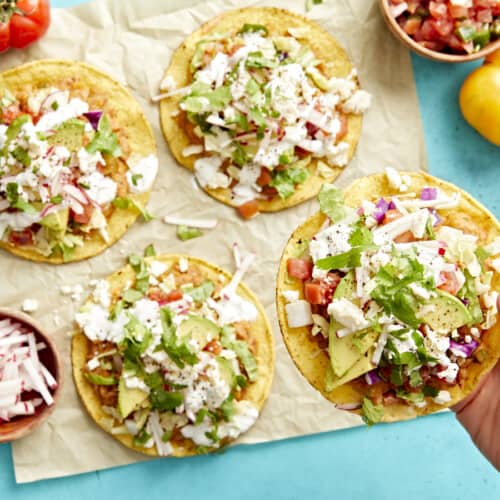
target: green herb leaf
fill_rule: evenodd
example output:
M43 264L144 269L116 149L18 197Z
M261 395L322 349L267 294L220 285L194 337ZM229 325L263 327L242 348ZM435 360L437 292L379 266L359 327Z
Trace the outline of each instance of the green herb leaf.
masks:
M143 255L144 253L144 257L150 257L158 255L156 253L156 252L155 248L153 244L149 244L144 250Z
M180 225L178 226L177 227L177 236L181 241L185 241L199 237L203 235L203 233L199 228L195 228L184 225Z
M117 135L112 131L110 121L104 113L100 118L97 131L90 143L86 146L86 150L90 153L94 153L98 151L112 155L116 157L121 156L121 149Z
M149 272L144 260L144 259L137 255L133 254L129 256L129 263L133 269L136 275L135 289L143 294L143 295L147 293L149 286Z
M150 440L152 436L147 432L145 428L144 428L134 437L133 442L134 446L138 447L142 447Z
M370 426L379 422L380 422L384 414L382 406L378 406L373 404L369 398L365 397L362 404L362 418L365 423Z

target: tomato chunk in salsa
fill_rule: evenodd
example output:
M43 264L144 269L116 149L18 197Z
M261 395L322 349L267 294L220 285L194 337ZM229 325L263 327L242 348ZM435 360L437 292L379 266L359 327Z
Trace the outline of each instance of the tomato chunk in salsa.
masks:
M500 36L500 0L387 0L390 5L391 12L404 32L425 48L436 51L459 54L468 54L478 51Z

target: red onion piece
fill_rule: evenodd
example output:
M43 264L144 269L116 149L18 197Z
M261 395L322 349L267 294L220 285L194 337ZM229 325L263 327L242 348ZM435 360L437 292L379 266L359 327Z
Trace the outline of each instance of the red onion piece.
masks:
M99 110L93 110L86 113L84 113L84 115L88 120L92 126L94 130L97 130L99 122L103 113L103 111Z
M385 215L388 210L390 205L389 204L384 198L380 198L376 204L376 209L373 213L373 216L377 222L378 223L380 224L384 219Z
M421 192L420 195L420 199L425 201L436 200L437 198L437 188L424 187Z
M378 375L376 370L372 370L372 371L366 373L364 377L367 384L370 385L370 386L375 384L381 380L379 376Z
M455 355L461 357L470 357L477 348L479 344L474 338L471 342L462 344L452 340L450 342L450 351Z

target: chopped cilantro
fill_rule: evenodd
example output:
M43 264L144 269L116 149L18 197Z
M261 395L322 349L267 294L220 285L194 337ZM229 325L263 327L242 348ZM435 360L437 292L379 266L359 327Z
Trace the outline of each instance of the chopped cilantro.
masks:
M138 181L143 178L143 175L141 174L135 174L131 176L132 184L135 186L137 186Z
M150 440L152 436L147 432L145 428L144 428L134 437L133 442L134 446L141 447L142 447Z
M98 152L107 153L117 157L121 155L121 149L117 135L112 130L109 120L105 114L103 114L100 119L96 133L90 143L86 146L86 150L90 153L94 153Z
M155 248L153 244L150 244L145 248L143 253L144 257L149 257L156 256L156 252Z
M149 286L149 272L144 260L139 255L131 254L128 260L130 265L136 274L136 278L135 289L140 292L144 295L147 291Z
M178 226L177 227L177 237L182 241L186 241L199 237L203 235L203 233L199 228L195 228L184 225L180 225Z
M161 438L164 443L165 443L169 442L173 434L173 430L168 430L164 432Z

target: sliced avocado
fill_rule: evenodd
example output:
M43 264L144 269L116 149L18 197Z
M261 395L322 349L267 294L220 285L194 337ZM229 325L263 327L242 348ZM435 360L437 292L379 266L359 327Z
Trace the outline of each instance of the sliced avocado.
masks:
M68 223L69 215L69 208L64 208L48 215L41 220L40 224L50 230L52 235L57 238L58 234L62 237L66 231Z
M340 377L335 374L332 369L327 371L325 386L326 391L329 392L339 386L351 381L360 376L372 370L374 366L371 361L372 350L369 350L366 356L362 356L344 375Z
M216 359L219 365L219 371L222 379L227 382L230 388L234 387L236 380L236 376L229 360L220 356L217 356Z
M148 408L144 408L146 409L141 409L135 412L134 417L134 419L138 429L142 429L146 423L147 420L150 413L150 409Z
M47 138L48 143L53 146L64 146L71 152L75 152L82 148L84 135L85 125L83 121L76 119L70 119L60 125L56 130L54 134Z
M345 275L339 283L335 291L334 295L334 299L338 299L345 298L350 299L354 296L356 289L355 281L354 276L354 272L351 270Z
M117 379L113 376L105 376L90 372L84 372L85 377L90 383L95 385L110 386L115 385L118 383Z
M219 338L220 329L214 322L202 317L192 315L181 323L178 330L179 335L184 342L194 339L199 344L200 348L205 347L207 343L216 338Z
M338 323L331 320L329 334L329 352L331 365L336 376L341 376L350 370L352 366L361 359L371 346L373 346L377 339L379 334L375 331L369 332L360 338L354 334L339 338L336 334L339 327ZM353 342L356 337L358 340L354 346Z
M439 331L451 331L471 322L472 318L466 306L456 297L446 292L436 289L437 295L428 300L426 304L435 306L433 311L425 313L425 317L418 317L434 330Z
M337 332L340 327L340 325L332 319L330 322L329 337L329 352L331 365L334 373L338 378L347 373L363 356L367 351L375 342L379 334L376 332L369 332L361 336L353 334L341 338L337 337ZM339 283L334 294L334 299L346 298L352 299L355 293L355 283L353 271L349 271Z
M148 398L148 394L140 389L131 389L126 387L123 377L120 379L118 389L119 389L118 400L118 410L123 418L126 418Z

